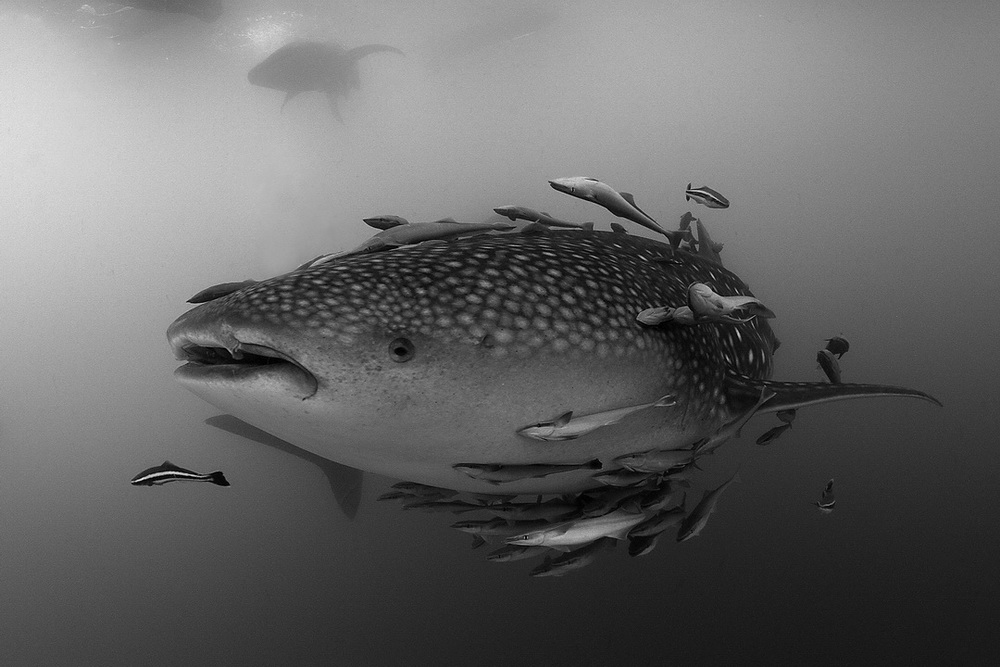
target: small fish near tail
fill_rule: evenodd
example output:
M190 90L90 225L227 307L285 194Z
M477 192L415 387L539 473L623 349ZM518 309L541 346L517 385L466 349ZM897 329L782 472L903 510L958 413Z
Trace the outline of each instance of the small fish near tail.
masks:
M751 405L759 399L763 388L772 390L776 395L759 409L758 413L770 413L840 400L874 397L904 397L921 399L943 407L942 403L931 395L918 390L887 385L867 384L838 384L811 382L782 382L753 379L745 376L731 375L727 377L727 391L731 399Z

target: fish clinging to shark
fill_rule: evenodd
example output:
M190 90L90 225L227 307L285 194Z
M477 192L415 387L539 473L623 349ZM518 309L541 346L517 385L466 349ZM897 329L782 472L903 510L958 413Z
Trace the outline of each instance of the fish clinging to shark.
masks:
M571 493L595 486L594 468L629 453L690 448L744 415L793 409L843 399L898 395L938 402L921 391L884 385L770 381L776 340L765 317L690 326L670 323L652 327L636 322L636 314L655 304L685 304L688 285L701 282L723 297L754 297L740 277L711 260L638 235L582 230L556 230L546 234L495 233L447 239L333 259L252 284L194 307L171 324L166 335L176 357L185 363L174 374L183 386L217 407L301 449L346 466L432 486L488 494ZM562 414L595 415L632 406L639 408L670 395L672 407L641 409L571 440L540 443L517 433L520 428ZM552 474L519 476L514 471L544 465ZM470 469L492 471L485 480L467 473Z

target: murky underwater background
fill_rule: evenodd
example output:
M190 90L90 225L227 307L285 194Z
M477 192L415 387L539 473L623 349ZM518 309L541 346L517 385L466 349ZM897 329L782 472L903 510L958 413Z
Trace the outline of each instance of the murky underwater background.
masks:
M112 24L98 15L119 5L26 0L0 3L0 438L0 665L772 664L995 664L1000 603L998 474L997 211L1000 206L1000 4L974 2L429 2L227 2L217 22L130 9ZM273 276L321 253L354 246L372 233L360 218L391 212L415 220L486 220L494 206L514 203L606 226L611 216L549 188L546 179L590 175L635 194L642 208L668 226L692 209L724 245L723 259L777 314L776 379L821 381L814 354L825 338L842 333L852 344L842 363L845 381L906 384L935 394L946 406L896 399L853 401L802 409L793 429L767 448L752 442L776 420L758 416L744 434L702 465L695 493L741 472L701 537L679 544L667 538L648 557L629 558L622 547L584 570L558 579L529 579L530 563L490 564L443 515L407 512L374 499L396 480L369 476L357 520L343 518L320 471L307 462L202 423L220 412L176 385L164 331L193 293L216 282ZM279 112L282 94L248 85L246 71L294 36L392 44L407 56L373 55L361 62L362 87L342 103L339 124L320 94L302 94ZM225 470L231 489L199 484L133 488L132 475L165 459L196 470ZM717 188L734 202L729 210L693 209L682 194L688 181ZM838 481L837 510L825 517L811 505L831 476Z

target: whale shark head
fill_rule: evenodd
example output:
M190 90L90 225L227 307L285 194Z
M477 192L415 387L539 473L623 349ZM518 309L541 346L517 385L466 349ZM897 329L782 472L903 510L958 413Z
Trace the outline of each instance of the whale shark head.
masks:
M775 339L766 321L756 318L746 323L648 327L636 322L637 313L653 306L685 303L687 286L698 280L724 295L751 295L740 278L711 261L641 237L586 231L543 233L485 235L344 258L297 270L250 286L190 310L169 326L168 339L176 357L187 362L176 371L177 380L201 398L249 423L320 456L368 471L453 489L496 492L497 488L452 469L459 462L506 465L580 463L597 457L606 463L629 452L685 447L715 431L758 399L765 383L778 387L769 410L861 395L912 392L869 385L769 383ZM648 403L673 394L674 406L642 411L572 441L542 443L517 435L522 427L572 411L581 415ZM589 470L504 484L503 492L531 493L571 491L593 486Z

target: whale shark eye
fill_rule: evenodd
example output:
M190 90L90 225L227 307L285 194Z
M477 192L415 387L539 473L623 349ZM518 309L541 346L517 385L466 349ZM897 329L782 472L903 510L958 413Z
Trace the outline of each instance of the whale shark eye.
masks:
M415 353L415 347L409 339L401 337L394 339L389 345L388 350L392 360L398 362L405 362L411 360Z

